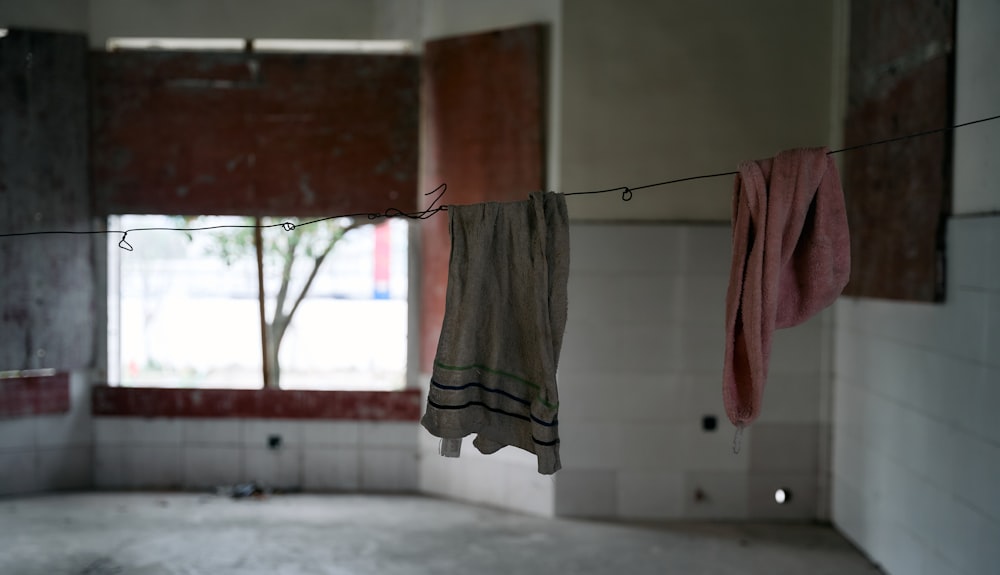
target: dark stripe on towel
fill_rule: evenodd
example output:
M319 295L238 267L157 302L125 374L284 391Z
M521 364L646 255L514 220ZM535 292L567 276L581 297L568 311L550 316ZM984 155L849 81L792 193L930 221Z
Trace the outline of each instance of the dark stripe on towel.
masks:
M463 390L472 387L477 387L491 393L495 393L506 397L524 405L530 406L531 401L514 395L503 390L488 387L478 382L471 382L463 385L453 386L449 386L441 384L431 379L431 385L437 388L447 390Z
M428 404L436 409L449 410L454 410L463 409L474 406L478 406L492 412L513 417L527 421L531 421L547 427L554 427L558 425L558 420L551 422L547 422L539 419L532 415L528 416L512 413L496 408L489 406L484 403L476 401L471 401L461 405L445 405L439 404L428 398Z

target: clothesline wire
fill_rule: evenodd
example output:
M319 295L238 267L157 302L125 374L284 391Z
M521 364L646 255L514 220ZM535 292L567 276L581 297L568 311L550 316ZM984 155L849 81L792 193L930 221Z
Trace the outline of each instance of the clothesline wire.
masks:
M566 196L600 194L622 191L622 201L628 201L632 199L632 192L639 190L691 181L695 180L737 175L739 171L728 171L674 179L634 187L624 186L599 190L563 193ZM972 125L1000 119L1000 115L992 116L949 126L866 143L850 146L827 152L828 156L854 150L901 141L914 138L946 132Z
M329 216L298 223L286 221L272 224L246 225L237 224L182 228L162 227L152 227L132 228L124 230L94 230L78 231L68 230L38 231L0 234L0 238L46 235L67 235L122 234L119 247L127 251L134 251L126 238L130 232L159 231L176 231L185 232L206 231L222 229L267 229L280 227L285 231L292 231L297 228L335 219L348 218L366 218L370 220L397 217L420 220L426 219L448 209L448 204L439 204L447 190L447 184L443 183L424 196L434 196L427 209L413 212L407 212L391 207L379 212L361 212ZM739 171L727 171L672 179L633 187L625 186L596 190L563 193L564 196L591 195L620 192L623 201L631 200L634 191L704 179L736 175ZM850 146L826 152L830 155L951 131L956 129L1000 119L1000 114L940 128Z

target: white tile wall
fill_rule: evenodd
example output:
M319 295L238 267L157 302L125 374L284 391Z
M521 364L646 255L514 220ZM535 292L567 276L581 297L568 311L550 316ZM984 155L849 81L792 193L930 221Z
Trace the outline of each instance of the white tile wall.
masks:
M28 417L0 418L0 495L28 493L52 490L83 489L93 486L93 440L89 386L85 373L72 373L70 379L71 408L69 413Z
M421 489L431 493L536 513L638 519L768 517L815 516L817 508L820 442L829 436L820 434L824 345L832 327L822 317L776 336L771 366L773 385L766 391L762 424L793 424L807 431L793 459L776 468L777 452L760 459L762 467L756 470L749 459L755 445L753 427L745 432L742 452L732 454L733 430L724 413L721 394L725 301L730 263L730 231L728 226L664 224L571 224L569 314L559 371L561 457L564 469L551 478L537 475L534 457L512 448L484 457L466 440L460 459L439 457L437 440L425 433L420 445ZM760 502L753 500L772 483L797 486L796 506L776 509L772 491ZM708 502L693 503L693 491L699 488L718 492ZM700 422L705 415L714 415L719 423L715 432L703 432ZM502 485L536 485L514 496ZM755 473L765 478L753 484Z
M325 491L411 491L417 489L417 422L405 422L281 420L277 419L231 419L101 417L94 419L94 481L97 487L109 489L204 489L256 480L273 488ZM268 447L269 438L274 435L281 436L280 446L275 449Z
M1000 247L1000 217L955 218L949 221L947 302L931 305L848 299L838 301L834 406L832 513L835 524L890 574L927 573L975 574L996 572L1000 559L1000 454L996 402L1000 397L1000 371L995 369L1000 345L990 336L999 332L993 309L1000 297L1000 262L995 255Z
M308 446L303 451L303 488L308 491L355 491L361 488L360 477L360 454L357 446L343 447Z
M438 454L439 439L422 430L419 439L419 472L420 490L428 494L502 508L540 516L552 516L554 512L554 476L537 474L536 457L526 452L508 447L488 456L480 454L472 444L471 438L465 438L460 458L445 458Z
M760 424L793 424L802 432L794 457L785 457L774 440L757 445L753 426L744 433L741 453L732 453L734 429L729 423L722 406L721 377L725 338L724 319L731 253L729 226L642 224L623 225L577 224L571 230L570 309L559 376L561 407L561 451L564 468L555 478L556 513L564 515L592 515L643 519L698 518L783 517L809 509L809 518L816 516L819 466L824 330L831 329L820 316L794 329L776 332L769 377ZM801 484L794 513L786 505L779 510L761 484ZM702 430L701 419L714 414L719 425L714 433ZM694 502L693 491L717 492L704 501Z

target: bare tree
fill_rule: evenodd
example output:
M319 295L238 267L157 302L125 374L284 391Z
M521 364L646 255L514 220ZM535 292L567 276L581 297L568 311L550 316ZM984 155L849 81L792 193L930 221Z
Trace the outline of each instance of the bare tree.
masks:
M265 302L270 301L271 312L264 318L266 339L264 363L268 368L268 379L271 387L279 388L281 372L279 356L282 341L293 319L313 285L323 264L336 246L348 232L370 222L359 223L349 220L330 220L300 227L286 231L279 227L269 228L274 233L268 233L263 239L260 256L266 265L280 267L280 273L277 292L272 299L263 293ZM253 227L215 234L215 241L211 250L229 265L241 258L258 255ZM276 224L280 221L267 218L260 221L265 226Z

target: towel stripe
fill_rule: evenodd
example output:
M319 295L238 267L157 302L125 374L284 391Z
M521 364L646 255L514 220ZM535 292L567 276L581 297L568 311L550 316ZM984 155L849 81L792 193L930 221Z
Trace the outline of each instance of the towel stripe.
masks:
M464 371L472 369L477 369L512 379L543 392L543 387L533 382L511 373L496 369L480 364L473 364L462 366L457 366L445 364L435 359L434 362L435 367L451 371ZM558 409L558 403L553 404L547 401L543 398L539 398L539 401L551 409Z
M445 390L454 390L454 391L467 389L471 387L477 387L491 393L495 393L506 397L524 405L530 406L531 401L514 395L503 390L489 387L477 382L471 382L463 385L453 386L446 386L432 379L431 381L431 385L437 388Z
M474 406L478 406L492 412L513 417L527 421L531 421L547 427L555 427L559 424L557 419L550 423L537 418L533 415L527 416L510 412L489 406L484 403L476 401L471 401L461 405L445 405L439 404L428 398L428 404L435 408L445 410L454 410L463 409Z

